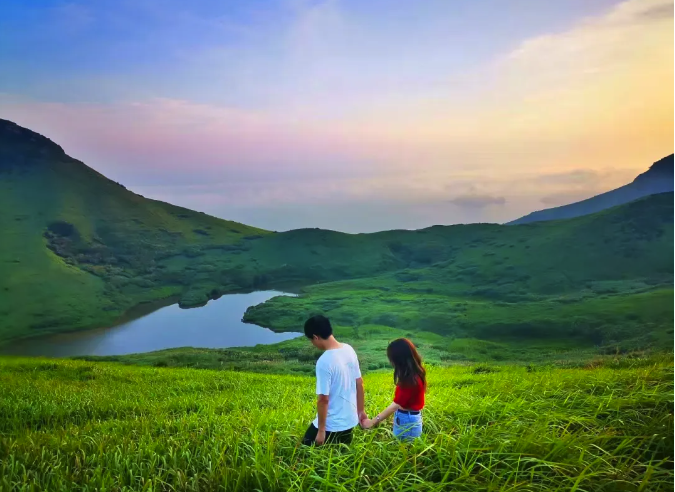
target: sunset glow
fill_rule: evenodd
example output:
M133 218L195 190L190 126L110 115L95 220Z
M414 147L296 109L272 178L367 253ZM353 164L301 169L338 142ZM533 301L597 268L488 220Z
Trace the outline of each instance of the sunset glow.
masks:
M11 2L0 24L0 116L39 132L60 143L69 154L138 193L227 218L275 230L303 227L323 227L355 232L479 221L505 222L534 210L575 201L627 183L658 159L673 152L673 2L666 0L535 2L522 1L394 2L311 1L199 2L181 4L149 0L141 2L30 2Z

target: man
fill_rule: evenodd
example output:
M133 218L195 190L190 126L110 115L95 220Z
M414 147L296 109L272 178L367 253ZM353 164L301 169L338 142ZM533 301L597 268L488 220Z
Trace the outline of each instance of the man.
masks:
M304 326L305 335L315 347L323 351L316 365L317 416L307 430L302 442L306 445L321 445L325 443L351 443L353 429L367 416L364 411L364 391L358 359L354 350L350 345L339 342L334 338L330 322L326 317L318 315L308 319Z

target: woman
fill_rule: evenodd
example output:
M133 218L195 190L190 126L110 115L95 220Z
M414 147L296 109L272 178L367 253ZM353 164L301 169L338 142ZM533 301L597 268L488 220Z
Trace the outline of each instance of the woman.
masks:
M421 358L412 342L405 338L400 338L390 343L387 349L387 355L394 370L395 393L393 402L373 419L365 419L361 420L361 426L366 429L370 428L387 419L390 415L395 414L393 432L396 437L401 440L411 440L420 436L422 431L422 424L421 411L424 406L424 396L426 388L426 372L422 365Z

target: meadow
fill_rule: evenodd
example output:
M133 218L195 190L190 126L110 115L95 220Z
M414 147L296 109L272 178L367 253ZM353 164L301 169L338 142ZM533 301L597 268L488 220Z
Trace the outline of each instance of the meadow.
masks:
M477 364L448 367L430 366L424 436L412 445L395 443L386 425L371 431L357 431L351 447L302 448L297 444L314 413L314 379L306 376L268 375L226 371L141 367L83 361L10 358L0 360L0 491L82 490L113 491L137 490L154 491L307 491L442 491L669 491L673 489L673 355L664 356L604 358L577 368L554 368L543 365L519 366ZM379 370L365 375L366 409L371 416L390 402L393 386L390 371Z

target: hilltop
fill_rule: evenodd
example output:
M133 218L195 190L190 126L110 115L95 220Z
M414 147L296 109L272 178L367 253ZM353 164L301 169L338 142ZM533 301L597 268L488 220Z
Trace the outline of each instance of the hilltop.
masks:
M652 164L647 171L639 175L630 183L621 187L581 201L566 205L534 212L508 223L512 225L543 221L573 218L597 212L647 196L660 193L674 191L674 155L672 154Z

